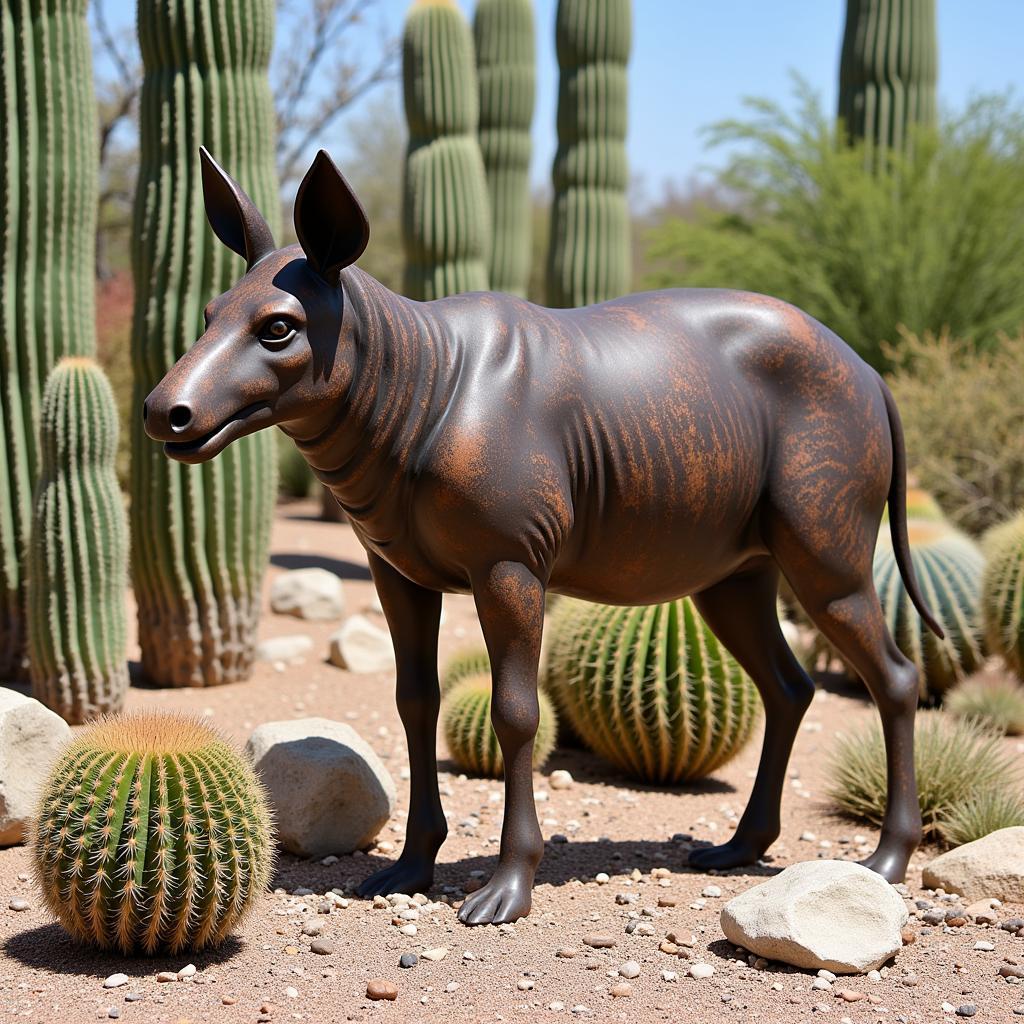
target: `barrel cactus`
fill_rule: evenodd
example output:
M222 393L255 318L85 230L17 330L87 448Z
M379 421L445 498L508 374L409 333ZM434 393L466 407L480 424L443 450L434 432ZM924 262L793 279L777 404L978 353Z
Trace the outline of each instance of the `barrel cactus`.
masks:
M990 652L1003 656L1012 671L1020 678L1024 678L1024 511L1008 522L994 528L986 535L984 546L987 562L982 584L982 609L985 632Z
M42 396L48 374L62 355L91 355L95 352L94 255L98 182L98 138L86 0L17 0L5 3L0 18L0 209L0 494L0 681L24 676L26 668L27 559L34 489L41 463L38 435Z
M845 27L841 52L838 111L851 140L864 140L870 157L888 149L903 150L907 146L915 124L932 125L936 115L937 43L935 0L847 0Z
M273 856L271 824L266 796L250 764L212 728L199 720L166 713L107 718L70 743L59 757L44 788L31 842L35 872L47 906L76 939L125 954L197 950L219 943L242 918L269 880Z
M919 669L921 701L934 700L981 665L984 659L980 625L980 590L984 561L981 551L971 539L943 523L915 520L908 525L912 560L924 597L946 634L944 639L937 638L924 624L910 600L897 565L888 532L883 530L876 549L873 568L874 580L889 630L899 648Z
M699 616L691 599L686 598L662 604L642 607L603 606L563 598L551 618L546 680L555 702L587 745L629 774L651 784L672 784L707 776L735 756L751 736L761 707L756 687Z
M558 143L552 174L554 191L548 259L548 305L556 307L575 307L603 301L627 293L630 282L630 221L626 194L628 169L625 146L627 119L627 66L631 45L631 0L559 0L556 16L556 47L560 71L557 117Z
M488 653L486 647L481 644L476 646L468 646L457 651L448 659L441 674L440 683L441 695L446 694L464 679L470 676L490 676L491 667Z
M416 0L407 17L403 37L402 62L405 109L409 133L403 181L403 243L406 261L403 288L408 297L427 300L488 287L487 259L490 243L490 217L485 170L477 136L479 106L471 29L453 0Z
M465 676L445 696L442 711L443 730L451 759L458 768L472 774L495 778L503 777L503 763L500 747L491 723L491 678L489 673ZM538 691L540 713L539 724L533 747L533 766L541 769L554 748L557 732L556 713L549 697L542 691Z
M251 670L276 490L275 434L265 430L234 442L213 461L197 467L173 461L145 433L140 409L147 394L204 329L203 306L242 275L245 263L216 240L204 214L198 149L204 144L242 185L276 230L280 218L274 149L274 114L267 74L274 24L274 0L171 0L138 4L138 31L145 70L140 103L140 160L135 210L133 259L135 302L132 348L134 378L132 431L132 568L144 675L156 685L205 686L245 679Z
M531 239L531 209L529 171L531 154L531 127L535 95L535 39L532 0L478 0L474 18L474 35L480 103L479 142L486 171L492 225L488 269L492 290L525 296L530 273Z
M29 559L28 628L33 695L72 724L121 709L128 686L125 591L127 582L128 526L116 472L118 418L115 398L103 370L90 358L69 356L59 363L50 376L44 395L40 429L41 471L35 495Z

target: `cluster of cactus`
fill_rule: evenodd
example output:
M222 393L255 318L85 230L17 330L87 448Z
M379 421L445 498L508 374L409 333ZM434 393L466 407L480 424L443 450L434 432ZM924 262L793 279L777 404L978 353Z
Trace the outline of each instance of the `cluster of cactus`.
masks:
M31 841L34 869L47 906L76 939L125 954L197 950L219 943L240 920L269 881L273 856L271 822L266 796L249 763L207 724L180 716L153 714L106 719L72 742L58 759L44 789Z
M587 746L633 776L650 783L672 784L708 776L738 753L751 736L762 706L754 684L700 617L691 599L686 598L662 604L636 608L596 605L569 599L560 599L548 625L551 632L546 665L546 683L558 707Z
M576 307L611 299L630 290L630 224L626 193L628 172L625 144L627 120L627 66L631 44L631 0L559 0L556 16L556 48L560 71L557 118L558 146L552 173L554 190L547 272L549 306Z
M535 93L535 39L532 0L478 0L474 18L474 35L479 91L479 143L485 165L492 226L488 266L491 290L525 296L530 273L531 219L529 172L531 153L531 130Z
M937 42L935 0L847 0L845 27L841 52L838 111L851 140L865 142L869 160L887 150L904 150L910 141L913 126L934 124L936 114Z
M899 648L918 668L921 701L937 698L980 666L985 658L979 624L980 587L984 563L981 551L971 539L941 522L911 521L908 528L913 566L925 598L945 633L945 638L936 637L925 625L911 602L897 565L888 532L882 531L874 559L873 572L875 584L889 630Z
M484 777L501 778L503 773L503 762L500 747L491 722L491 675L487 672L463 675L445 695L442 707L443 732L452 762L463 771ZM533 766L538 769L542 767L554 748L557 736L557 716L550 698L543 690L538 690L539 723L533 746Z
M125 590L127 579L128 526L115 468L118 431L116 402L104 372L91 358L67 356L51 372L44 394L40 428L41 469L35 495L29 560L28 625L31 676L34 696L73 724L121 709L128 686Z
M986 556L986 568L981 587L981 603L985 634L990 651L1003 657L1011 670L1020 678L1024 678L1024 511L1011 520L994 528L985 536L983 548Z
M466 646L455 652L447 661L440 677L440 690L442 697L452 690L458 683L469 676L482 675L489 675L491 669L489 655L485 646L481 644L472 646Z
M4 53L0 87L0 318L0 449L0 674L0 680L22 677L25 669L27 576L26 567L34 488L40 465L38 433L42 396L48 374L61 356L94 354L94 254L96 221L98 140L86 0L49 0L45 3L23 1L5 4L0 24L0 52Z
M203 308L211 298L229 288L245 269L243 263L216 240L204 216L198 152L203 143L243 186L276 229L279 207L274 154L274 113L267 74L274 24L274 0L246 0L244 31L238 30L239 10L233 0L169 0L161 4L142 3L138 11L139 40L145 69L140 102L140 157L133 237L135 306L131 348L134 375L132 453L132 562L144 675L158 685L203 686L245 679L251 669L276 489L276 453L273 433L266 430L234 442L217 459L198 467L173 462L144 433L140 409L147 394L204 329ZM234 31L210 30L231 24Z
M411 298L423 300L488 288L487 259L490 246L490 216L485 169L477 136L479 100L471 29L453 0L416 0L406 19L403 38L402 63L405 109L409 133L403 184L403 244L406 258L403 291Z

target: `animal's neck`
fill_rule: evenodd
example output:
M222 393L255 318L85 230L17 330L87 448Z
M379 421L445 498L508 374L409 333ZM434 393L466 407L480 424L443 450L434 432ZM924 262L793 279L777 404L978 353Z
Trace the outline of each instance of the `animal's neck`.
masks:
M454 383L454 357L451 341L427 306L397 295L368 275L354 268L345 272L346 316L352 324L343 324L342 336L353 338L355 357L352 382L346 398L319 423L315 435L302 430L295 431L299 448L322 482L326 483L345 508L356 518L373 514L381 504L395 497L395 488L414 470L432 429L449 401Z

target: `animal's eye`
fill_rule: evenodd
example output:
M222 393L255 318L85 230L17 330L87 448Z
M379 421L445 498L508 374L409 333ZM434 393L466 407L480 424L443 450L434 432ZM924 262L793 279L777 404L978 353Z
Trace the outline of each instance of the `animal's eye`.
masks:
M262 342L275 346L286 344L295 333L295 327L289 320L279 317L269 319L260 332L259 337Z

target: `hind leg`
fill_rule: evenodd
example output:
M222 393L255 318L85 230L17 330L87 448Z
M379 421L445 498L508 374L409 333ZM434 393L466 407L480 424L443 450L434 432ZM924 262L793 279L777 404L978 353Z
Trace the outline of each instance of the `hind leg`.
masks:
M780 828L780 809L786 769L799 724L814 694L814 685L794 657L781 632L776 611L778 573L774 565L768 565L730 578L694 596L695 604L712 631L732 653L757 685L765 708L765 729L761 756L750 799L733 837L725 844L691 852L690 864L701 869L726 869L755 862L777 838Z

